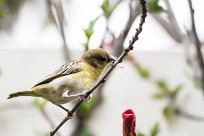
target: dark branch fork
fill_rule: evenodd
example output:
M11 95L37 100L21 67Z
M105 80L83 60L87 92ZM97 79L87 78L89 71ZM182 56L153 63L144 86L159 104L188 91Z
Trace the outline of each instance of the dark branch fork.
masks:
M101 77L95 84L84 96L84 97L80 99L72 109L68 113L67 111L67 115L62 121L54 130L55 131L50 132L50 136L54 136L55 134L63 124L73 117L73 115L78 108L85 100L85 99L89 97L91 93L93 93L97 87L101 85L105 80L106 78L118 64L122 62L123 58L127 55L130 50L133 50L133 44L139 39L139 35L142 31L142 27L145 22L145 19L147 15L147 11L146 2L145 0L140 0L141 7L141 12L142 12L140 21L139 26L136 30L136 32L135 34L129 42L129 46L125 49L124 50L118 58L110 64L108 68Z

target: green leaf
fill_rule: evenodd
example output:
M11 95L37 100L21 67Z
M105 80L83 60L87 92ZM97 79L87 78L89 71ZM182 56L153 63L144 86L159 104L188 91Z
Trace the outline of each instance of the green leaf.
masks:
M47 103L47 101L45 100L41 100L37 98L36 97L33 101L33 105L38 108L40 109L44 109Z
M195 87L198 88L202 88L202 81L198 79L194 79L196 78L192 79L192 83L193 82ZM201 90L203 89L198 89Z
M169 92L169 88L166 81L164 80L158 80L157 79L156 84L159 88L160 90L165 92Z
M95 19L90 21L88 27L85 29L84 30L85 36L86 34L87 39L91 39L90 38L94 32L94 30L93 29L96 22L99 18L101 16L97 16Z
M6 2L5 0L0 0L0 18L5 16L6 14L5 8L6 4L5 6Z
M84 126L81 131L81 132L79 136L93 136L93 135L88 128Z
M156 123L151 130L150 135L151 136L157 136L159 132L160 128L159 130L159 125L160 124Z
M165 9L160 5L159 4L159 0L149 0L148 3L149 8L151 12L160 13L161 12L165 12Z
M94 30L88 29L84 29L84 32L88 40L89 38L90 40L91 35L92 37L93 31Z
M0 11L0 18L6 16L6 12L2 11Z
M47 133L45 133L41 136L49 136L50 134L46 132Z
M156 99L160 100L161 99L168 97L168 93L167 92L159 91L157 93L153 94L153 98Z
M145 134L140 131L138 131L137 134L137 136L147 136Z
M171 121L174 117L178 111L178 108L174 106L166 106L163 110L163 114L165 118L169 121Z
M102 5L101 6L102 9L104 13L104 16L108 18L110 16L114 9L116 5L111 5L109 1L110 0L104 0Z
M182 90L183 86L184 85L179 84L181 85L178 85L172 90L171 94L173 97L177 96L180 91Z
M0 5L5 4L6 0L0 0Z
M150 73L148 69L139 64L138 65L137 63L136 68L140 76L145 79L149 79L150 77Z

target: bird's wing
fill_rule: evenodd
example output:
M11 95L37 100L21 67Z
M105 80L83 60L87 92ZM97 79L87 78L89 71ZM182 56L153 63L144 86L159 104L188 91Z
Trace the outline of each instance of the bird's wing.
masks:
M49 75L32 87L36 87L36 86L51 82L53 80L60 77L71 74L76 73L82 70L79 66L79 62L81 61L70 61L68 62L63 65L57 70L53 73Z

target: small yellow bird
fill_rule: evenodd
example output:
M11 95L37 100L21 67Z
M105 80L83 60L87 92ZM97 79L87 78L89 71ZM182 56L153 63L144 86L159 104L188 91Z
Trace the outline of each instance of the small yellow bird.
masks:
M30 89L25 91L21 91L14 93L9 94L9 95L8 99L20 96L26 96L41 97L45 99L62 108L67 111L68 110L61 106L61 104L64 104L78 99L84 95L91 87L98 78L108 63L114 60L114 58L109 55L105 50L99 48L97 49L93 49L84 53L84 54L79 60L69 61L63 65L56 71L53 73L49 75Z

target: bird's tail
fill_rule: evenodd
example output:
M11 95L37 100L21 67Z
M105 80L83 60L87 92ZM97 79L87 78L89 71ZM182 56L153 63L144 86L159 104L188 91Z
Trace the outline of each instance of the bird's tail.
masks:
M18 92L9 94L8 98L6 99L8 99L21 96L31 96L36 97L40 96L38 95L33 91L22 91Z

